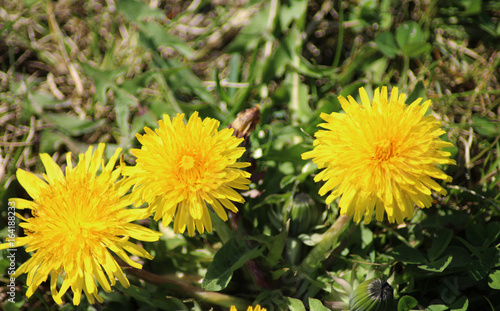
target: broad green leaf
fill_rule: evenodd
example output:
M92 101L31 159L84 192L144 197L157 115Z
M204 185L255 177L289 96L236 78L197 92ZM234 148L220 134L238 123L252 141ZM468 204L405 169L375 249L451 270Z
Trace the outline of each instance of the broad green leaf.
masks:
M468 297L463 296L461 297L451 305L450 310L451 311L464 311L468 310L469 302L467 298Z
M417 306L418 305L418 301L414 298L410 296L404 296L399 299L397 310L400 311L408 311Z
M495 243L500 237L500 222L496 221L492 221L487 224L487 237L485 241L484 247L488 247L491 243Z
M290 162L294 163L301 159L300 157L302 153L303 153L310 150L312 148L306 148L306 146L300 145L295 145L287 149L286 148L282 150L271 150L267 156L266 155L266 160L273 160L285 162Z
M465 240L460 237L455 238L459 239L468 249L479 257L478 249L483 243L487 238L487 228L484 224L480 223L473 223L475 224L470 224L465 228L466 240Z
M44 114L43 118L47 120L55 126L59 130L68 135L73 136L79 136L86 133L89 133L104 125L106 121L105 119L97 120L97 121L82 119L78 117L70 115L56 114Z
M180 311L188 311L193 309L188 308L180 299L173 297L165 297L161 299L152 299L152 302L155 307L160 309L163 310L169 311L173 310Z
M414 21L408 21L403 24L397 28L396 33L396 42L402 50L407 44L412 43L420 43L423 45L425 42L425 35L420 26Z
M473 263L472 261L467 270L468 275L475 281L479 281L484 279L488 274L488 269L481 261L477 260L473 261Z
M426 263L426 259L422 253L415 249L407 246L405 245L397 245L392 251L389 255L393 257L394 259L407 263L417 264L421 264Z
M277 77L283 76L286 72L286 70L289 66L294 67L298 67L300 59L298 55L300 54L300 49L302 42L301 34L294 28L282 39L272 55L267 65L263 74L263 82L267 83L271 81ZM294 74L293 72L288 72L289 75Z
M448 306L440 304L434 304L436 305L431 305L425 310L428 311L441 311L448 310L449 308Z
M422 82L423 81L418 81L414 89L411 94L410 94L406 100L406 104L410 105L412 103L419 98L422 98L422 102L421 103L427 99L426 92L427 92L426 88ZM430 110L428 110L426 115L430 113Z
M311 63L305 58L301 55L299 55L299 62L298 67L294 68L298 73L309 77L316 78L320 78L327 77L330 79L334 79L335 75L339 72L339 68L332 68L332 67L316 65Z
M310 311L328 311L331 309L326 308L320 300L312 298L310 298L308 299L309 303Z
M495 270L495 271L489 274L488 277L488 284L491 288L495 289L500 290L500 270Z
M145 42L149 41L153 45L149 46L149 47L156 51L159 47L163 46L167 46L171 47L175 49L189 59L193 58L194 50L189 47L183 40L176 36L170 34L167 28L153 21L140 25L142 40L146 40Z
M12 301L7 301L5 305L4 306L4 311L19 311L24 310L23 305L25 305L26 302L22 300L15 303L10 302ZM7 297L6 299L8 299Z
M121 292L122 292L147 305L154 306L151 300L151 295L149 291L147 289L138 287L134 285L132 285L126 288L122 286L119 286Z
M301 300L294 298L289 297L285 297L286 303L289 311L306 311L306 310Z
M488 269L496 268L500 267L500 249L497 247L490 247L485 250L482 255L481 262L482 262L486 265Z
M234 238L229 239L224 245L215 255L211 264L208 266L207 271L202 283L203 288L208 291L219 291L227 287L232 277L234 271L235 271L244 265L248 260L256 258L262 253L265 248L264 245L250 249L246 245L242 240Z
M157 9L151 8L146 2L142 2L133 0L120 0L116 2L116 6L119 12L120 12L129 20L137 24L141 22L146 17L163 17L164 13Z
M400 51L398 47L394 38L394 35L390 32L386 31L379 34L375 37L375 41L377 45L377 46L382 53L391 58L392 58L397 55Z
M81 65L84 72L92 78L95 84L96 90L96 95L97 99L102 105L106 105L106 93L109 88L111 88L115 91L119 89L119 88L115 81L118 77L122 75L127 71L127 67L122 67L117 69L113 69L101 70L93 67L86 63L82 63Z
M472 125L475 132L483 136L490 137L495 137L499 135L500 133L500 123L498 122L491 121L479 116L475 115L473 117L473 121Z
M405 44L402 48L403 54L411 58L420 56L420 55L430 51L432 46L428 43L422 42L424 43L418 42L412 42Z
M483 1L481 0L457 0L459 1L455 1L455 3L459 4L460 7L464 9L461 13L465 16L469 16L481 14L482 6Z
M454 258L453 259L451 263L449 264L448 268L450 269L454 268L463 267L470 263L471 253L466 249L462 247L452 246L448 246L442 255L444 257L450 255Z
M340 102L336 96L328 92L324 97L319 100L314 114L311 115L308 123L302 128L305 133L309 134L312 138L318 129L318 125L325 122L321 117L321 112L328 114L335 112L339 112L341 108Z
M300 21L302 17L304 17L307 11L307 1L299 0L292 0L288 1L284 1L281 5L279 14L281 27L281 31L287 31L289 27L291 22L295 20Z
M281 258L282 253L287 241L288 233L289 222L287 222L286 226L277 236L273 237L273 241L268 254L266 257L266 261L269 268L272 268L276 266L279 262Z
M57 99L53 96L43 91L36 91L38 92L31 93L29 99L34 108L37 112L38 113L43 113L41 112L46 108L53 108L57 106L65 106L70 105L70 101L60 100Z
M270 34L274 28L274 21L269 22L270 12L271 9L269 4L264 5L266 6L258 10L256 14L247 18L251 18L251 21L242 28L235 39L231 42L227 48L227 52L231 53L234 52L245 52L256 48L262 38L262 34Z
M202 83L199 77L195 75L193 71L189 68L185 68L179 60L174 59L170 59L166 65L168 67L161 69L178 68L182 69L176 70L175 74L169 75L168 83L168 87L177 92L191 92L198 97L200 101L207 105L217 106L217 103L214 97L206 88ZM193 110L199 110L193 102L190 102L188 106ZM214 115L213 117L218 117Z
M446 248L450 242L453 236L453 232L451 230L443 228L438 228L432 235L432 246L429 248L427 253L429 261L432 262L436 260L443 252Z
M377 3L374 1L364 1L360 3L361 8L359 12L359 18L361 23L366 26L370 26L374 24L374 23L378 23L378 20L380 16Z
M432 272L436 272L439 273L444 271L449 265L452 261L454 256L448 255L444 257L432 262L428 264L417 266L421 269Z
M52 131L50 130L44 130L41 132L40 141L40 153L45 153L52 154L58 149L61 144L64 144L65 139L69 139L68 137L64 137L61 133Z

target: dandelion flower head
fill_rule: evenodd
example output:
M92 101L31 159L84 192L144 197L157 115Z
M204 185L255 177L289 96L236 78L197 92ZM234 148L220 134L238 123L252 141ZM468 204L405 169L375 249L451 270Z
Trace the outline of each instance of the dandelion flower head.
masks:
M131 266L140 269L141 265L131 260L126 252L152 260L150 253L129 240L129 238L145 241L157 241L162 234L131 222L148 216L144 209L125 209L131 203L117 186L115 182L120 176L120 169L113 169L120 151L119 148L105 166L102 157L105 145L101 143L94 153L91 146L85 154L80 154L78 164L73 167L70 152L66 156L67 164L64 175L59 166L46 154L39 155L46 170L45 181L33 174L18 168L16 173L17 179L34 201L15 199L9 199L17 209L30 209L33 217L27 219L17 214L23 221L20 225L24 230L26 236L16 238L0 245L0 249L27 245L26 251L32 253L30 258L17 269L13 278L27 272L27 296L30 297L42 282L46 281L49 274L51 293L56 303L61 304L63 296L71 286L73 294L73 303L78 306L83 291L90 303L103 300L98 293L97 283L106 291L110 292L117 279L126 288L130 283L109 250ZM57 280L59 276L63 280L59 292L57 288Z
M321 114L321 118L327 122L319 125L325 130L320 130L315 134L314 149L301 155L303 159L312 159L322 171L315 177L315 181L325 181L318 194L324 195L330 192L326 199L327 205L340 196L339 206L342 215L354 215L354 221L359 222L364 215L365 223L369 223L375 208L377 221L382 221L386 212L389 222L402 223L405 218L411 218L414 213L414 204L422 208L431 206L431 189L445 196L447 191L432 179L436 178L451 182L452 178L444 173L437 164L457 164L450 158L450 153L441 148L454 146L440 139L441 135L445 133L441 128L440 123L431 115L425 115L431 103L429 99L420 106L421 97L409 105L405 104L405 94L398 94L398 88L394 87L389 99L386 86L374 91L374 97L371 102L364 88L359 89L362 106L350 96L346 99L342 95L338 97L344 113Z
M143 147L130 151L137 157L135 166L128 166L123 169L123 174L128 177L126 183L133 187L132 195L136 204L148 203L150 212L155 212L155 221L161 218L164 226L174 221L174 233L183 233L187 229L190 236L194 235L195 229L199 232L212 231L212 224L207 204L209 204L220 218L227 221L226 208L236 213L238 209L233 202L243 203L244 199L235 189L244 190L248 189L250 174L241 169L251 164L237 161L245 152L245 148L237 146L244 140L232 135L233 129L218 130L219 121L209 118L201 119L196 111L189 119L186 125L183 121L184 114L179 114L171 119L166 115L159 122L159 128L154 131L146 126L144 135L135 135Z

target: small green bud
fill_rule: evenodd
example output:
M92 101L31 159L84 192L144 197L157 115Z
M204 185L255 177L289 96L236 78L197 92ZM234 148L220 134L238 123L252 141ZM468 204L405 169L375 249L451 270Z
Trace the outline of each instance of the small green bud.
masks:
M393 300L393 288L385 281L381 279L371 279L363 282L351 293L349 301L351 311L388 311L392 310Z
M313 226L317 224L320 215L314 202L308 194L304 193L299 193L294 196L291 203L290 216L291 216L290 231L293 235L297 235L306 232Z

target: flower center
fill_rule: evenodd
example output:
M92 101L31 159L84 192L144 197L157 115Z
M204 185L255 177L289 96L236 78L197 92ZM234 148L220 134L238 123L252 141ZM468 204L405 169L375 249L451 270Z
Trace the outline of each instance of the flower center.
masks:
M380 161L386 161L390 159L394 156L396 155L396 147L394 142L390 140L386 139L380 141L375 144L375 154L374 159Z
M192 156L186 155L184 155L181 160L179 164L180 168L181 168L184 170L189 170L194 167L195 161L195 160Z

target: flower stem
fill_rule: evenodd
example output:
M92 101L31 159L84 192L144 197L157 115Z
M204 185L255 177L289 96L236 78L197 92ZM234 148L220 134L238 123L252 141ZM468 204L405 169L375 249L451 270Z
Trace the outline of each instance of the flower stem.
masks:
M209 210L210 215L212 222L213 230L216 232L220 239L223 244L224 244L233 236L233 232L229 227L227 223L220 218L213 211Z
M334 224L325 232L321 241L311 250L307 256L302 262L299 270L307 274L314 272L320 264L326 257L329 252L333 250L333 248L337 241L339 237L345 230L348 226L350 222L351 216L344 215L337 218Z
M205 291L197 287L190 284L184 280L177 278L174 279L154 274L145 270L128 267L127 269L127 273L135 276L149 283L157 285L161 285L166 283L174 285L171 289L183 295L192 297L204 302L221 306L225 308L229 308L233 305L239 310L245 310L250 304L249 302L243 299L221 293Z

